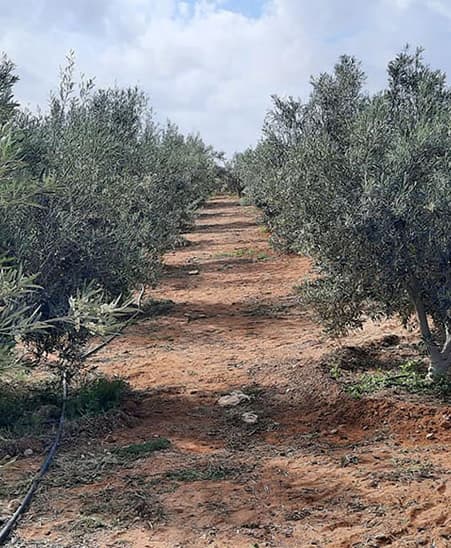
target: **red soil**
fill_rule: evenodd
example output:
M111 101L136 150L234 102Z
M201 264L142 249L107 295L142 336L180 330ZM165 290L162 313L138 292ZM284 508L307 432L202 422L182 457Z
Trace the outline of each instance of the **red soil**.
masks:
M133 387L144 391L142 398L125 405L131 422L92 443L99 448L138 443L160 435L169 439L172 446L80 486L50 487L39 505L33 507L17 533L23 542L48 540L49 546L220 547L290 547L451 546L450 489L449 484L451 407L429 400L388 393L356 400L349 397L320 364L320 359L337 347L312 320L310 312L296 304L292 286L310 274L309 260L301 257L280 255L270 250L265 233L256 223L256 211L238 206L231 198L216 198L201 212L195 231L187 236L192 244L166 256L167 273L160 287L149 297L171 299L176 303L171 313L137 324L93 361L101 370L127 378ZM86 497L100 500L108 486L113 497L124 498L157 475L161 479L147 492L161 508L161 516L140 517L126 526L114 523L113 516L97 512L110 525L84 531L79 515ZM400 347L413 339L394 322L370 325L340 343L364 346L390 333L400 336ZM223 469L223 477L205 476L193 481L170 481L161 476L168 471ZM234 408L222 408L216 404L219 396L238 389L251 394L252 400ZM247 410L258 414L258 424L245 425L240 416Z

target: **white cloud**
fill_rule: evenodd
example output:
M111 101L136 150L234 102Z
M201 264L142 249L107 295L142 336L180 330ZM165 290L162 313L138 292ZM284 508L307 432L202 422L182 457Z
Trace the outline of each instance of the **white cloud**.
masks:
M449 19L451 19L451 6L449 2L448 1L438 0L428 0L426 3L427 6L436 11L441 15Z
M425 45L429 61L443 69L451 68L441 43L449 39L449 2L444 0L375 0L363 3L359 0L316 0L315 4L307 0L134 0L80 0L68 3L57 0L16 1L0 0L0 50L5 50L17 64L22 80L18 87L19 99L31 105L45 102L49 90L57 84L58 68L70 48L76 51L80 69L89 76L96 75L99 85L138 84L148 92L153 106L161 119L169 118L186 131L198 131L217 148L232 152L255 142L272 93L302 95L307 93L310 74L330 69L339 54L349 53L361 58L369 74L369 86L383 85L386 62L407 42ZM264 5L250 16L244 5L255 7L259 2Z

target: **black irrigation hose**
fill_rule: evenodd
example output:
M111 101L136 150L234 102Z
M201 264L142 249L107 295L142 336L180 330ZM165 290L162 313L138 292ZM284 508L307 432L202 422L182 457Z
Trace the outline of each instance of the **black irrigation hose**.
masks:
M65 411L67 399L67 387L66 372L63 372L62 385L63 398L62 402L61 411L58 428L56 436L52 445L39 471L32 481L28 490L20 505L8 521L0 531L0 545L5 544L12 530L21 516L26 510L30 503L41 481L50 467L59 444L61 440L65 418Z
M21 516L27 509L40 483L46 474L53 460L61 440L65 419L65 414L67 398L67 384L66 371L64 371L62 378L62 403L58 429L53 443L39 471L33 479L29 488L21 503L17 509L0 531L0 545L4 545L8 539L13 529ZM144 293L144 285L137 300L138 307L138 311L124 324L120 330L111 336L105 341L87 352L83 355L83 359L86 359L106 346L113 340L138 316L142 297Z

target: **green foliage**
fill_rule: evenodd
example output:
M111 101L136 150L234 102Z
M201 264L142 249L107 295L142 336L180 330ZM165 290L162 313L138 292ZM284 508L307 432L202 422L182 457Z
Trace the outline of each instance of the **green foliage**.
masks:
M366 395L372 394L385 389L401 389L413 393L421 393L434 395L446 401L451 396L451 384L445 379L441 379L433 384L426 380L424 374L424 369L419 362L413 360L407 362L396 369L388 371L380 371L366 372L359 374L355 380L345 383L345 391L357 400ZM335 368L330 372L333 378L339 381L342 373Z
M120 447L113 450L114 454L123 459L130 460L134 460L139 458L144 457L156 451L167 449L170 445L170 441L164 438L156 438L142 443L132 444L124 447Z
M50 353L57 353L57 366L75 372L82 366L85 345L92 335L104 335L112 330L120 317L128 312L133 290L140 284L155 284L160 274L162 254L177 244L181 231L191 224L195 212L213 189L216 153L196 135L183 136L174 125L158 126L153 120L146 95L137 88L96 89L92 80L83 80L77 85L74 77L75 65L72 53L61 75L60 88L51 98L48 110L36 115L18 111L13 100L12 89L15 82L14 65L4 58L0 66L0 255L9 257L8 270L2 270L0 281L0 326L9 324L9 331L0 342L1 348L11 341L12 326L39 360L45 360Z
M58 405L58 396L53 383L50 387L48 384L36 386L26 386L22 383L7 383L1 385L0 396L0 429L13 432L24 433L29 433L34 431L42 426L43 418L35 412L42 406L54 405Z
M240 198L240 206L244 207L248 207L253 205L253 204L252 200L248 197L246 196L242 196L244 197ZM265 228L264 226L263 228Z
M14 85L18 80L18 78L14 71L16 66L3 54L0 58L0 126L1 126L10 120L15 109L19 105L14 101L13 90Z
M240 177L235 168L235 160L230 161L224 161L224 166L217 166L217 178L219 182L219 185L222 191L227 192L231 194L236 194L240 199L240 203L243 199L244 183L242 178Z
M236 168L246 183L246 191L263 210L274 244L286 249L311 255L319 277L304 286L303 294L306 302L314 305L319 317L331 333L339 335L362 324L366 319L400 315L405 323L415 311L431 357L431 375L445 375L451 365L451 187L449 183L451 136L451 93L446 84L444 74L425 65L420 50L412 53L407 49L388 64L388 88L371 96L362 91L365 78L356 59L343 55L332 74L323 74L312 80L312 92L307 102L274 98L274 108L267 116L261 140L257 147L236 158Z
M24 276L23 271L15 269L7 265L5 261L0 261L0 371L5 367L11 364L14 355L13 350L17 340L31 333L43 332L48 327L43 323L38 321L38 310L33 309L25 304L26 299L30 293L37 290L32 278Z
M115 378L100 377L93 380L86 380L79 384L75 392L70 398L67 405L67 417L74 418L87 415L98 415L118 407L130 391L129 386L123 379Z
M54 379L40 382L24 382L22 378L14 381L4 382L0 385L0 429L6 436L13 435L39 435L59 418L62 401L61 384ZM67 403L67 416L70 421L88 415L100 415L118 407L129 392L129 385L121 379L102 377L97 377L93 379L84 379L74 385L70 391Z

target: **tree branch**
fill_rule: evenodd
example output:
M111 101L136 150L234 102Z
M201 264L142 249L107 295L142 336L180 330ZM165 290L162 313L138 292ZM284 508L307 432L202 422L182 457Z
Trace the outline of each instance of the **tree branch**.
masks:
M445 356L451 356L451 333L450 329L448 325L445 325L445 340L441 353Z

